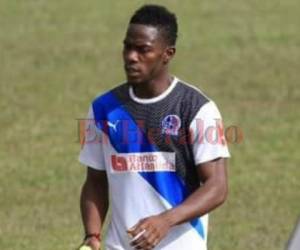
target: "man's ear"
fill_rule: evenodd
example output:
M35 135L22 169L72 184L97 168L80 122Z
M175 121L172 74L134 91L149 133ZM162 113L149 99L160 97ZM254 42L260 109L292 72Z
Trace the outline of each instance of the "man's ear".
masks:
M176 50L175 46L169 46L168 48L167 46L164 56L164 61L163 59L164 64L168 64L171 59L172 59L176 52Z

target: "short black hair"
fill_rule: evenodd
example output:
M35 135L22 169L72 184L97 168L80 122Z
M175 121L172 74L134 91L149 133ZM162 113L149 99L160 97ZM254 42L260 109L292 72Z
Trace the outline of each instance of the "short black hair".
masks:
M140 24L152 26L156 27L162 30L168 45L175 46L177 38L177 34L178 28L176 15L163 6L157 5L145 5L143 6L137 10L131 18L129 23L132 24Z

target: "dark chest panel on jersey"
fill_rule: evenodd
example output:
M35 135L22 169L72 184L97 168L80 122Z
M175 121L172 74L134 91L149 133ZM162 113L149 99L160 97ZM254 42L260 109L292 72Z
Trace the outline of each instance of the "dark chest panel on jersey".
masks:
M145 104L141 104L134 101L129 97L128 85L126 84L120 86L113 90L113 94L119 99L123 107L132 117L136 122L141 130L147 137L150 143L154 144L158 150L166 152L175 152L176 156L176 171L180 177L184 180L190 190L194 190L199 184L196 171L195 164L193 159L192 146L189 140L189 126L199 109L209 100L201 95L195 90L179 82L168 96L161 100L155 103Z

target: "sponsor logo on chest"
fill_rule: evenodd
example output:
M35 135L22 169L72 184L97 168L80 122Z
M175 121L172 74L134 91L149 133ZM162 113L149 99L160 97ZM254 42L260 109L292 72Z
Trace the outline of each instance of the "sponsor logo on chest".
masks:
M175 165L175 153L169 152L148 152L146 153L125 153L115 154L111 155L111 169L113 173L136 172L147 172L166 171L176 172Z

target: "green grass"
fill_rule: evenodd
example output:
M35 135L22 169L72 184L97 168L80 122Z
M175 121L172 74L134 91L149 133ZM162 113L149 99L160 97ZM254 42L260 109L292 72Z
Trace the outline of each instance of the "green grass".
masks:
M124 80L121 57L122 41L129 17L144 1L92 1L0 0L0 120L1 124L0 137L0 247L4 249L41 250L58 250L73 249L82 239L82 229L79 210L79 194L85 171L77 161L79 146L77 140L77 118L84 118L90 101L98 94ZM299 116L300 94L299 83L300 53L299 12L300 2L296 0L202 1L158 1L168 6L178 14L180 30L177 55L172 64L172 72L184 80L194 83L216 101L222 112L226 125L239 125L244 132L245 138L242 144L230 146L232 157L230 164L230 197L225 205L211 215L209 245L212 250L282 250L299 215L300 199L300 179L298 146L300 139L300 121Z

